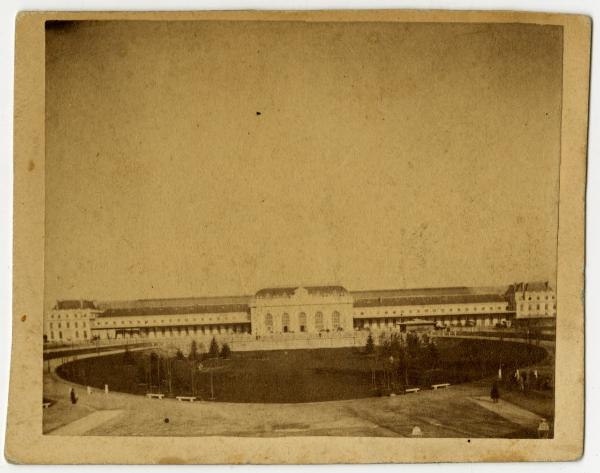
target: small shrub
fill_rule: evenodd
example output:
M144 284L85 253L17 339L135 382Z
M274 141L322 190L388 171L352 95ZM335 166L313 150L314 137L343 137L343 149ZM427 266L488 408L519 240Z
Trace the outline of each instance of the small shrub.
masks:
M213 357L215 357L219 355L219 346L217 342L215 337L213 337L209 348L209 355Z
M231 350L228 344L226 343L224 343L221 348L220 354L221 358L225 358L223 359L229 358L231 354Z
M372 354L373 353L375 349L373 337L370 333L367 338L365 349L365 353L370 354Z

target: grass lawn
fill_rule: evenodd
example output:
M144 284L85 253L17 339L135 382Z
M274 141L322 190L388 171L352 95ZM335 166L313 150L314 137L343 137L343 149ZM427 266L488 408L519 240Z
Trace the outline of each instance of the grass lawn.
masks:
M229 359L204 362L204 369L199 370L186 360L172 360L168 365L163 358L160 365L151 362L147 352L112 355L83 359L59 367L58 374L68 380L102 389L106 383L114 391L142 394L151 391L173 395L193 395L203 400L211 399L211 380L215 401L255 403L299 403L364 398L378 395L378 388L372 384L373 368L380 377L383 364L381 357L377 362L374 355L366 355L356 348L334 348L328 349L287 350L246 352L234 352ZM413 365L410 383L427 387L433 382L450 382L454 384L490 376L497 368L499 359L505 360L511 356L517 363L526 356L523 344L493 341L469 340L444 340L439 343L440 366L434 372ZM170 389L167 374L170 370ZM480 363L483 355L486 363ZM207 365L214 365L207 371Z
M222 362L224 366L223 371L215 371L213 375L214 388L217 399L224 401L265 402L302 402L357 398L373 396L374 390L371 381L371 372L372 358L365 356L350 348L334 349L273 351L234 353L232 358ZM202 375L200 384L204 398L209 396L210 374L206 373Z

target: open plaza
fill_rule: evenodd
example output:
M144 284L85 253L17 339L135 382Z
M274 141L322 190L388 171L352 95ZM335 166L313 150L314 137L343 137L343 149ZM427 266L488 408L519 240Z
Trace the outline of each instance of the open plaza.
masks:
M60 435L230 435L253 436L309 435L527 438L540 435L540 425L551 425L554 413L554 326L557 296L548 283L540 282L493 287L350 291L341 286L304 286L262 289L252 296L117 301L59 300L43 321L45 347L43 421L44 433Z
M356 398L311 402L288 402L275 398L269 401L248 397L249 402L226 401L249 393L251 384L239 383L241 390L237 393L228 388L222 392L223 382L216 390L217 398L211 400L208 391L198 392L194 403L175 397L152 397L104 389L91 379L92 386L71 382L58 375L62 367L87 361L124 357L126 352L142 356L153 348L128 346L116 348L99 353L73 354L48 358L44 375L44 399L49 405L43 409L43 428L45 433L55 435L139 435L193 436L214 435L242 436L328 435L345 436L404 436L479 438L489 437L528 438L539 436L538 429L543 419L552 420L554 409L553 391L534 385L523 391L507 382L501 385L501 398L497 403L490 399L490 384L498 379L496 374L435 389L429 386L399 394L383 394L373 392L368 382L354 389L354 393L362 391ZM302 383L329 376L337 377L335 373L298 366L286 377L277 379L281 383L289 382L295 375L296 383L291 391L296 391ZM521 365L522 372L525 368L551 374L553 363L553 342L540 342L539 349L545 352L545 356L529 366ZM292 352L266 351L262 359L253 362L273 366L268 360L278 363ZM443 336L452 343L482 341L481 337L465 336ZM332 392L343 383L344 375L336 381L324 384L322 392ZM301 395L310 395L311 389L319 391L320 386L303 384ZM308 375L298 376L298 370L317 372L310 380ZM77 403L70 400L71 391L77 394ZM498 347L508 342L495 340ZM235 356L226 363L236 364ZM280 373L285 373L289 366L284 365ZM358 360L368 367L368 360ZM511 343L527 344L522 340ZM511 375L506 369L505 379ZM325 366L328 360L320 360Z

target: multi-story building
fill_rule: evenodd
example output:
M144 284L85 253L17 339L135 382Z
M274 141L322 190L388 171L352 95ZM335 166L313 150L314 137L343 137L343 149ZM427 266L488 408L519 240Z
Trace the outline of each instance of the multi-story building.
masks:
M554 290L550 287L548 282L542 283L538 282L532 283L520 283L513 286L514 308L516 319L529 319L552 318L556 317L556 296Z
M399 320L414 319L434 322L438 326L471 326L494 327L499 324L509 327L514 317L514 311L510 310L506 287L454 287L444 288L367 291L358 291L353 293L354 301L354 324L359 328L378 328L394 326Z
M250 298L243 296L235 297L215 297L168 299L157 299L126 301L98 302L97 306L102 310L102 315L96 321L93 332L103 339L130 338L142 337L150 339L197 335L251 333Z
M478 327L485 328L508 327L518 322L545 321L551 324L556 316L556 296L549 284L535 282L496 287L462 287L361 291L350 292L340 285L283 287L262 289L252 296L214 297L97 302L85 301L59 301L56 306L45 318L44 330L45 340L52 342L83 342L97 337L102 340L126 338L165 339L176 337L185 337L240 334L257 338L299 333L301 337L321 336L325 333L342 335L358 331L375 331L396 328L411 321L421 321L440 327Z
M90 341L92 337L92 326L97 315L103 313L96 308L94 302L87 300L63 300L58 302L49 312L44 319L44 341L51 343L80 343Z

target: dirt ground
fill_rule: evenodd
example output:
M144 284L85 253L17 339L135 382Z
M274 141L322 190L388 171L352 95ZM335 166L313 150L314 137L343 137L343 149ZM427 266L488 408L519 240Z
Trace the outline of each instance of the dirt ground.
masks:
M447 389L425 391L401 396L298 404L252 404L204 402L186 403L170 399L156 400L134 395L117 393L105 394L97 389L89 396L83 388L76 388L79 398L74 406L68 398L69 385L52 374L45 373L45 396L56 402L49 408L44 410L44 433L60 435L75 431L77 435L190 436L222 435L227 436L279 436L294 435L379 436L410 436L414 427L419 426L425 437L453 437L466 438L489 437L534 437L539 422L538 416L504 400L498 409L481 401L489 396L488 387L482 383L451 386ZM74 426L70 424L85 418L89 419ZM101 411L111 411L109 415L97 415Z

